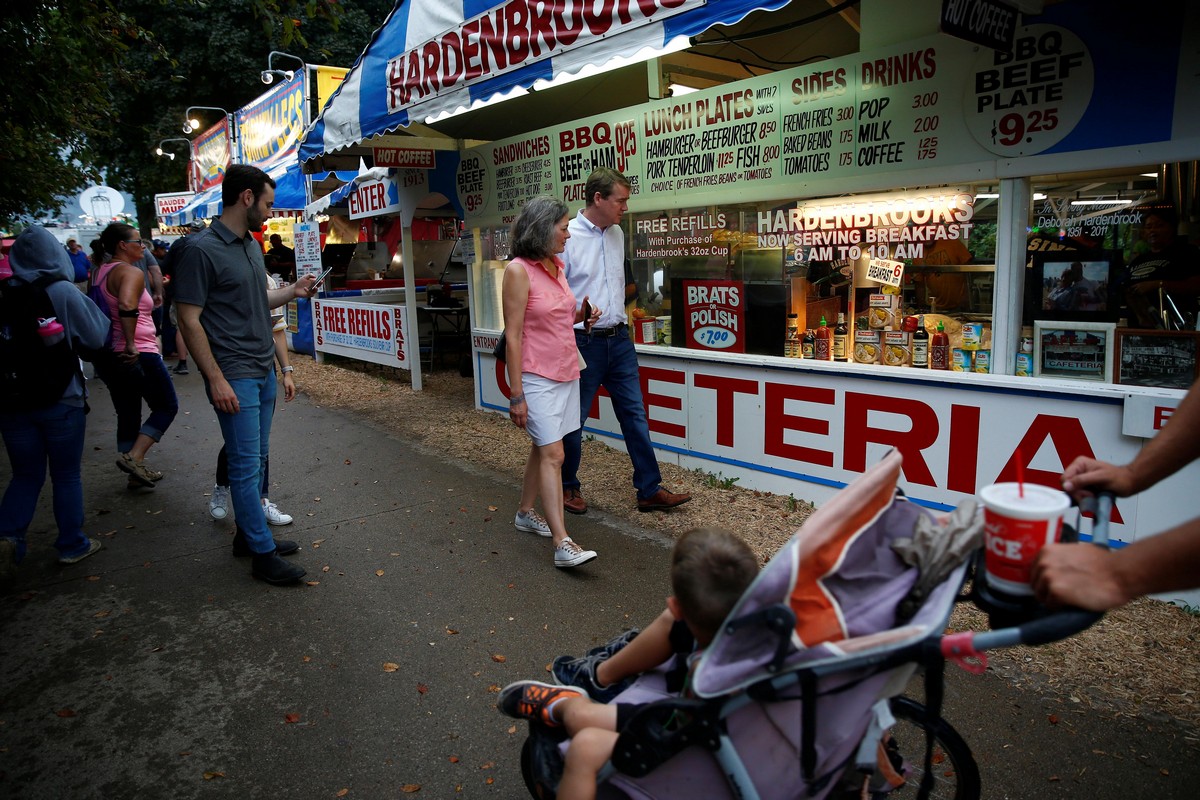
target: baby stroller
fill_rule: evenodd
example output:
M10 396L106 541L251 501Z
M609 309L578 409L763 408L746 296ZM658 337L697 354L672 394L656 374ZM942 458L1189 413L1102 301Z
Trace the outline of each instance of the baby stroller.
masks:
M936 788L940 797L979 797L978 771L962 738L939 718L943 659L942 635L972 559L982 542L982 520L971 500L942 520L897 492L902 457L895 450L816 511L756 577L694 668L689 699L667 694L664 668L640 677L614 701L645 704L622 731L610 763L601 774L598 797L658 800L665 798L772 798L881 797L907 782L923 783L921 797ZM533 724L521 757L525 780L535 798L553 797L561 757L567 745L554 730ZM985 647L1038 642L1044 631L1018 629L993 642L956 638L944 654L956 658L974 655ZM918 668L926 671L926 707L900 695ZM902 746L924 764L906 762L887 732L898 725L912 734ZM1067 623L1085 627L1095 616ZM1056 631L1040 642L1070 634Z

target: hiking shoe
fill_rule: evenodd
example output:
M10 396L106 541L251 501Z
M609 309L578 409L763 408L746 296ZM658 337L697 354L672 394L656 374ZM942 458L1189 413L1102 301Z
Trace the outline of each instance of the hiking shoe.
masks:
M588 506L579 489L564 489L564 510L570 513L578 515L582 515L587 512Z
M577 659L567 655L560 656L554 660L551 672L556 683L561 686L573 686L584 690L590 698L599 703L609 703L629 686L631 681L627 679L608 686L600 686L596 677L599 664L608 658L607 654L599 655L588 654Z
M269 524L279 526L284 526L292 524L293 520L292 516L280 511L277 505L264 498L262 502L264 513Z
M561 542L555 549L554 558L555 566L561 568L569 568L581 565L595 559L598 554L594 551L584 549L569 537Z
M589 650L587 655L598 655L603 654L607 657L610 657L623 648L640 633L640 629L636 628L632 628L622 633L605 643Z
M637 500L637 510L642 513L672 509L687 502L692 499L690 494L683 493L675 494L661 487L651 498Z
M251 549L243 531L239 527L235 532L232 547L232 552L235 557L244 557L257 555ZM283 539L273 539L276 553L280 556L291 555L299 550L299 545L295 541Z
M549 727L559 727L561 723L552 719L548 711L551 704L557 700L572 697L583 697L582 693L572 688L559 687L536 681L527 681L513 682L501 690L497 706L501 713L511 717L539 722Z
M297 582L306 575L306 571L302 568L284 561L276 551L266 554L253 554L252 576L257 579L262 580L273 585L287 585Z
M230 499L230 490L229 486L214 485L209 502L209 508L211 517L217 520L221 520L227 518Z
M60 557L58 560L59 563L64 565L77 563L99 551L103 545L97 540L89 538L89 545L86 551L77 555Z
M162 477L162 473L157 473L145 467L144 463L136 461L127 451L126 453L122 453L116 464L120 469L143 486L148 487L154 487L156 480ZM157 479L153 475L158 474Z
M173 373L177 375L189 375L189 370L186 362L182 361L173 368Z
M517 529L523 531L537 534L544 537L548 537L553 536L546 520L534 510L532 509L528 511L518 511L514 520L514 524Z

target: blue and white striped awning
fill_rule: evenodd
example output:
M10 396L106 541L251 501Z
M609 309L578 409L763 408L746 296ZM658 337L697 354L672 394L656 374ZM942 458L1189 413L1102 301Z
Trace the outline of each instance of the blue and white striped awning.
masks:
M302 163L359 143L371 137L465 109L490 99L565 75L576 75L588 68L603 69L618 60L630 63L688 47L690 38L717 24L732 25L755 10L775 10L787 5L788 0L612 0L602 4L589 0L561 0L553 4L533 0L400 0L303 138L299 149Z
M167 215L162 219L167 226L181 227L197 219L209 219L220 215L222 208L221 184L218 184L198 194L186 205L178 211Z

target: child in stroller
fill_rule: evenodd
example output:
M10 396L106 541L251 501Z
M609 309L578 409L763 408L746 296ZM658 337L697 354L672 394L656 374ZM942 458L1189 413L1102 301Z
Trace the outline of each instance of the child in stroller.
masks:
M677 654L685 657L685 672L712 638L758 572L757 560L745 543L728 531L717 529L695 529L684 534L673 547L670 572L673 595L667 598L667 609L647 628L626 645L623 636L618 644L618 681L612 686L599 686L593 670L576 670L573 675L593 686L601 698L595 699L574 688L553 686L535 681L512 683L501 692L498 706L502 713L566 731L571 739L557 793L562 800L590 800L596 796L597 776L612 755L619 733L641 705L624 703L605 704L615 689L625 686L624 679L650 670ZM583 661L584 665L605 662L608 652Z

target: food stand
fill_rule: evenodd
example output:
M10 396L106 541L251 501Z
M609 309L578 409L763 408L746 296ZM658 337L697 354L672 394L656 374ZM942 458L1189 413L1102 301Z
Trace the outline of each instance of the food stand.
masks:
M1044 375L1030 357L1033 322L1057 322L1056 341L1075 336L1072 326L1103 325L1104 358L1113 359L1122 307L1110 289L1123 259L1136 255L1145 204L1170 203L1185 211L1194 201L1195 161L1200 149L1196 54L1183 45L1200 35L1200 12L1176 2L1115 31L1107 11L1075 1L1055 4L1022 20L1006 53L930 31L913 36L910 16L937 12L934 4L863 3L863 49L853 54L539 127L462 149L456 189L476 255L470 271L477 406L507 412L505 372L490 354L501 327L500 278L509 253L506 231L525 199L548 192L580 208L586 176L594 166L614 166L633 182L624 231L643 314L657 321L656 344L638 344L645 398L659 459L739 477L740 484L822 501L894 446L905 454L904 491L922 505L948 509L987 484L1017 476L1049 485L1078 454L1124 463L1160 428L1183 395L1179 389ZM1190 513L1186 497L1200 475L1196 465L1145 494L1120 502L1113 522L1118 541L1164 529ZM1063 316L1045 307L1051 275L1033 273L1051 255L1056 262L1088 264L1080 279L1110 292ZM788 345L789 313L801 332L846 316L846 361L799 359ZM942 322L961 371L912 368L912 335L921 317ZM585 423L586 432L620 448L619 426L603 396ZM396 44L382 29L364 56L398 59L422 47ZM402 87L386 83L394 127L410 121ZM452 105L444 89L411 105ZM333 98L325 116L344 122L349 115ZM333 149L310 141L309 156L319 162ZM349 76L363 95L369 73Z

